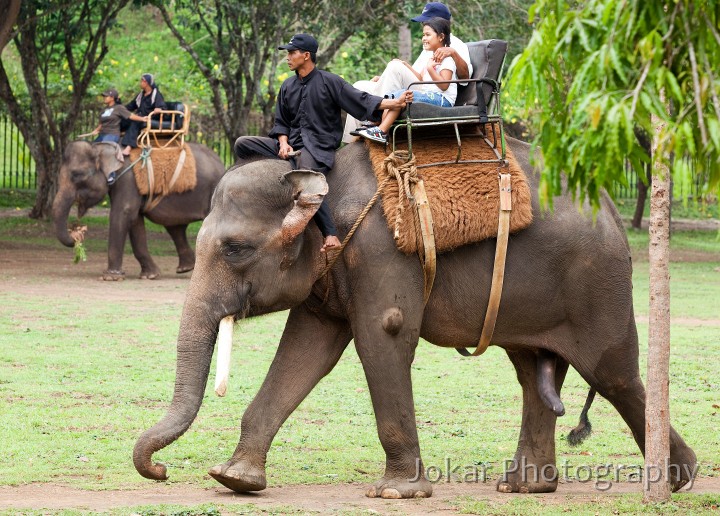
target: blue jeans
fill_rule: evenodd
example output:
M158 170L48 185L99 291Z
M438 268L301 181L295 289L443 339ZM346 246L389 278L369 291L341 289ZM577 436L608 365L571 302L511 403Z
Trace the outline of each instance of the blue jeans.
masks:
M453 105L441 94L437 92L424 91L416 90L412 90L413 94L413 102L419 102L426 103L442 107L453 107ZM396 98L403 94L406 90L396 90L385 95L386 98Z
M96 142L112 142L119 143L120 139L120 135L115 135L103 133L100 133L98 137L93 141Z

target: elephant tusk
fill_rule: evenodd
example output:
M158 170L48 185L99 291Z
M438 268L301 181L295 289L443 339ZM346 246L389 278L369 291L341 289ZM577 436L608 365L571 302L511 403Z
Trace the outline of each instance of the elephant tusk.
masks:
M234 319L233 314L225 317L220 321L217 342L217 361L216 378L214 390L219 397L225 396L227 389L227 384L229 375L230 359L232 344L232 339Z

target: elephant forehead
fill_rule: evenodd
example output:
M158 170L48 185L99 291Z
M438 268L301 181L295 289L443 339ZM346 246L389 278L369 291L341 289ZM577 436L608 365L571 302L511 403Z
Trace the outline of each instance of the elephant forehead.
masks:
M270 211L287 210L293 201L291 185L283 179L283 173L289 171L289 165L277 160L272 160L252 163L229 171L218 186L217 199L217 204L224 209L236 209L242 211L251 210L247 215L257 212Z
M86 163L94 163L95 158L92 147L88 142L71 142L66 148L63 157L64 164L69 164L78 165Z

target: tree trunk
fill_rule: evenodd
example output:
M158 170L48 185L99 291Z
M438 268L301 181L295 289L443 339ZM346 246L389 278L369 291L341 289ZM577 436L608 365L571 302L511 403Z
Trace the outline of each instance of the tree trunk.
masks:
M668 475L668 466L670 453L669 434L669 367L670 345L670 292L669 259L670 173L666 164L655 158L653 171L650 210L650 225L649 266L650 270L649 333L647 371L645 466L644 477L644 501L652 503L670 501L670 487ZM653 151L657 150L658 136L665 128L662 121L653 116L656 133Z
M5 12L5 19L0 24L0 54L10 39L12 33L12 29L18 17L22 0L0 0L0 12Z
M639 175L637 179L637 190L638 192L636 206L633 218L631 222L631 227L635 229L641 229L643 215L647 197L648 189L652 183L652 174L651 165L645 165L645 170L647 177L647 185ZM651 142L647 134L643 130L636 129L635 134L639 142L652 161L652 149Z
M638 193L635 211L631 223L631 227L635 229L641 229L643 215L647 197L648 190L652 183L652 175L649 175L647 185L639 176L637 180L637 189Z
M37 187L35 203L29 215L32 219L45 219L51 214L53 201L57 190L57 184L62 152L56 151L49 137L45 142L34 134L30 134L26 141L36 165ZM60 145L56 141L54 145Z

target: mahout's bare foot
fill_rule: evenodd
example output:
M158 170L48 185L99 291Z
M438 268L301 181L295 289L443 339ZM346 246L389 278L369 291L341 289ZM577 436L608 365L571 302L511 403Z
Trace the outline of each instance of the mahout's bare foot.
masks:
M325 253L329 250L340 247L341 243L336 235L329 235L325 237L324 244L321 249L321 252Z

